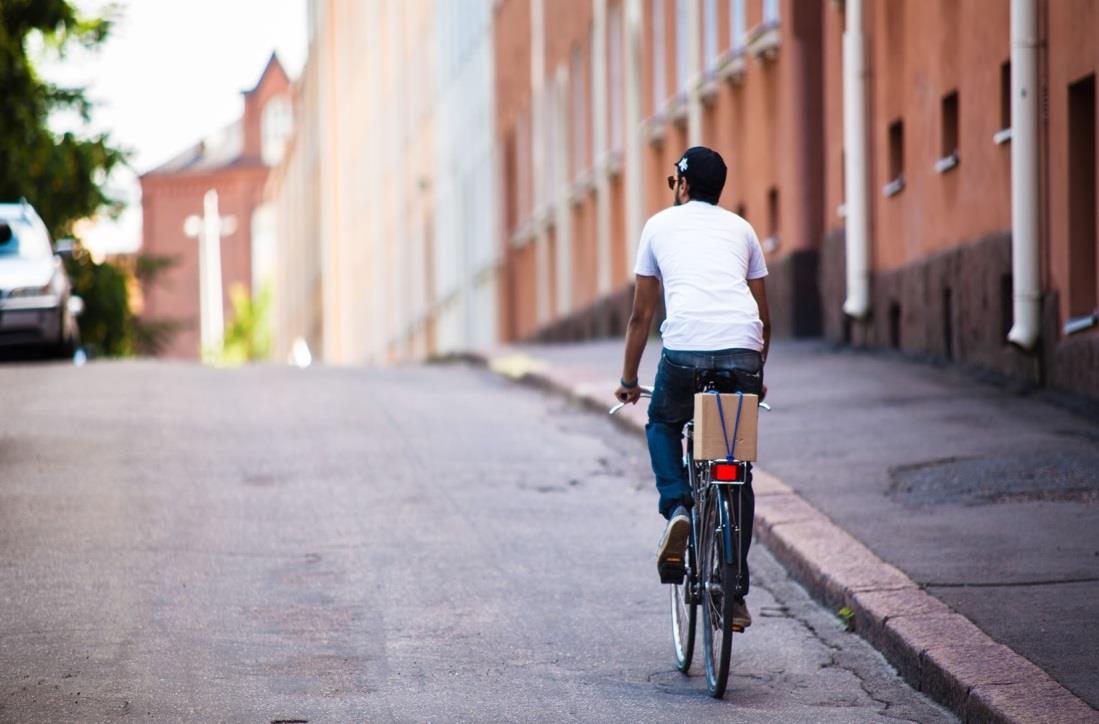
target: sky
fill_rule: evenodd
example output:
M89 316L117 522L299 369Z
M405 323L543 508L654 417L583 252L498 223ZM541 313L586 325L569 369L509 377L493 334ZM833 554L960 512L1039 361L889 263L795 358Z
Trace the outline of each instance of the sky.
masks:
M140 243L140 191L136 176L157 166L214 131L238 119L243 109L241 91L253 88L272 51L276 51L292 79L298 75L306 57L306 0L130 0L115 4L121 12L110 38L97 51L72 50L63 61L44 57L39 67L44 77L57 84L86 86L89 98L97 104L90 125L82 130L109 133L115 144L132 150L131 169L112 176L109 184L131 203L120 222L99 223L82 231L86 245L100 253L136 250ZM98 13L110 3L100 0L77 0L75 4L84 13ZM60 116L53 125L57 129L82 128L77 119Z

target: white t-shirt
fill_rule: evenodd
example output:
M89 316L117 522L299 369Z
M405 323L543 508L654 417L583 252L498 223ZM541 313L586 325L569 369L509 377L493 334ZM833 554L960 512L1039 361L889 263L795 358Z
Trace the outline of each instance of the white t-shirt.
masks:
M660 329L665 348L686 351L705 351L739 348L763 351L763 327L757 304L747 285L747 280L765 277L768 272L760 243L752 227L745 219L719 206L700 201L689 202L660 211L648 220L642 231L635 273L662 279L667 317Z

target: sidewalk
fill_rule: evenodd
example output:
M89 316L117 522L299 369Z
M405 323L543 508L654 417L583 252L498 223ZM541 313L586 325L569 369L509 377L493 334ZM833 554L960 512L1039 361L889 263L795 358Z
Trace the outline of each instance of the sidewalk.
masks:
M970 719L1074 721L1099 720L1099 542L1099 425L1037 400L1011 395L952 371L876 354L834 350L819 342L780 342L774 346L765 374L774 411L761 415L758 535L818 598L837 608L846 604L856 611L856 629L881 649L908 679ZM485 355L490 366L500 373L552 387L600 410L610 405L621 363L621 342L513 348ZM652 383L660 345L651 342L641 367L641 381ZM645 423L644 404L628 410L624 423L635 428Z

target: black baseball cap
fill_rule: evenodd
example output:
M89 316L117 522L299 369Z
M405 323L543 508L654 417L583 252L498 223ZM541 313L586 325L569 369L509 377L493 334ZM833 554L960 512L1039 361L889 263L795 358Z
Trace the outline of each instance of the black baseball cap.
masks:
M702 146L697 146L687 149L676 163L676 174L686 178L693 196L712 198L715 204L723 189L727 175L727 168L720 154L710 148Z

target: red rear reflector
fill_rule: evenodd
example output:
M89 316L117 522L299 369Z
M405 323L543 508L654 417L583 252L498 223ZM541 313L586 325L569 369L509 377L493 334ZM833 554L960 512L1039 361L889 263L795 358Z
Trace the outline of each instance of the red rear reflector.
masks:
M739 480L741 466L737 464L727 463L715 463L712 468L713 479L718 481L727 482L734 482Z

